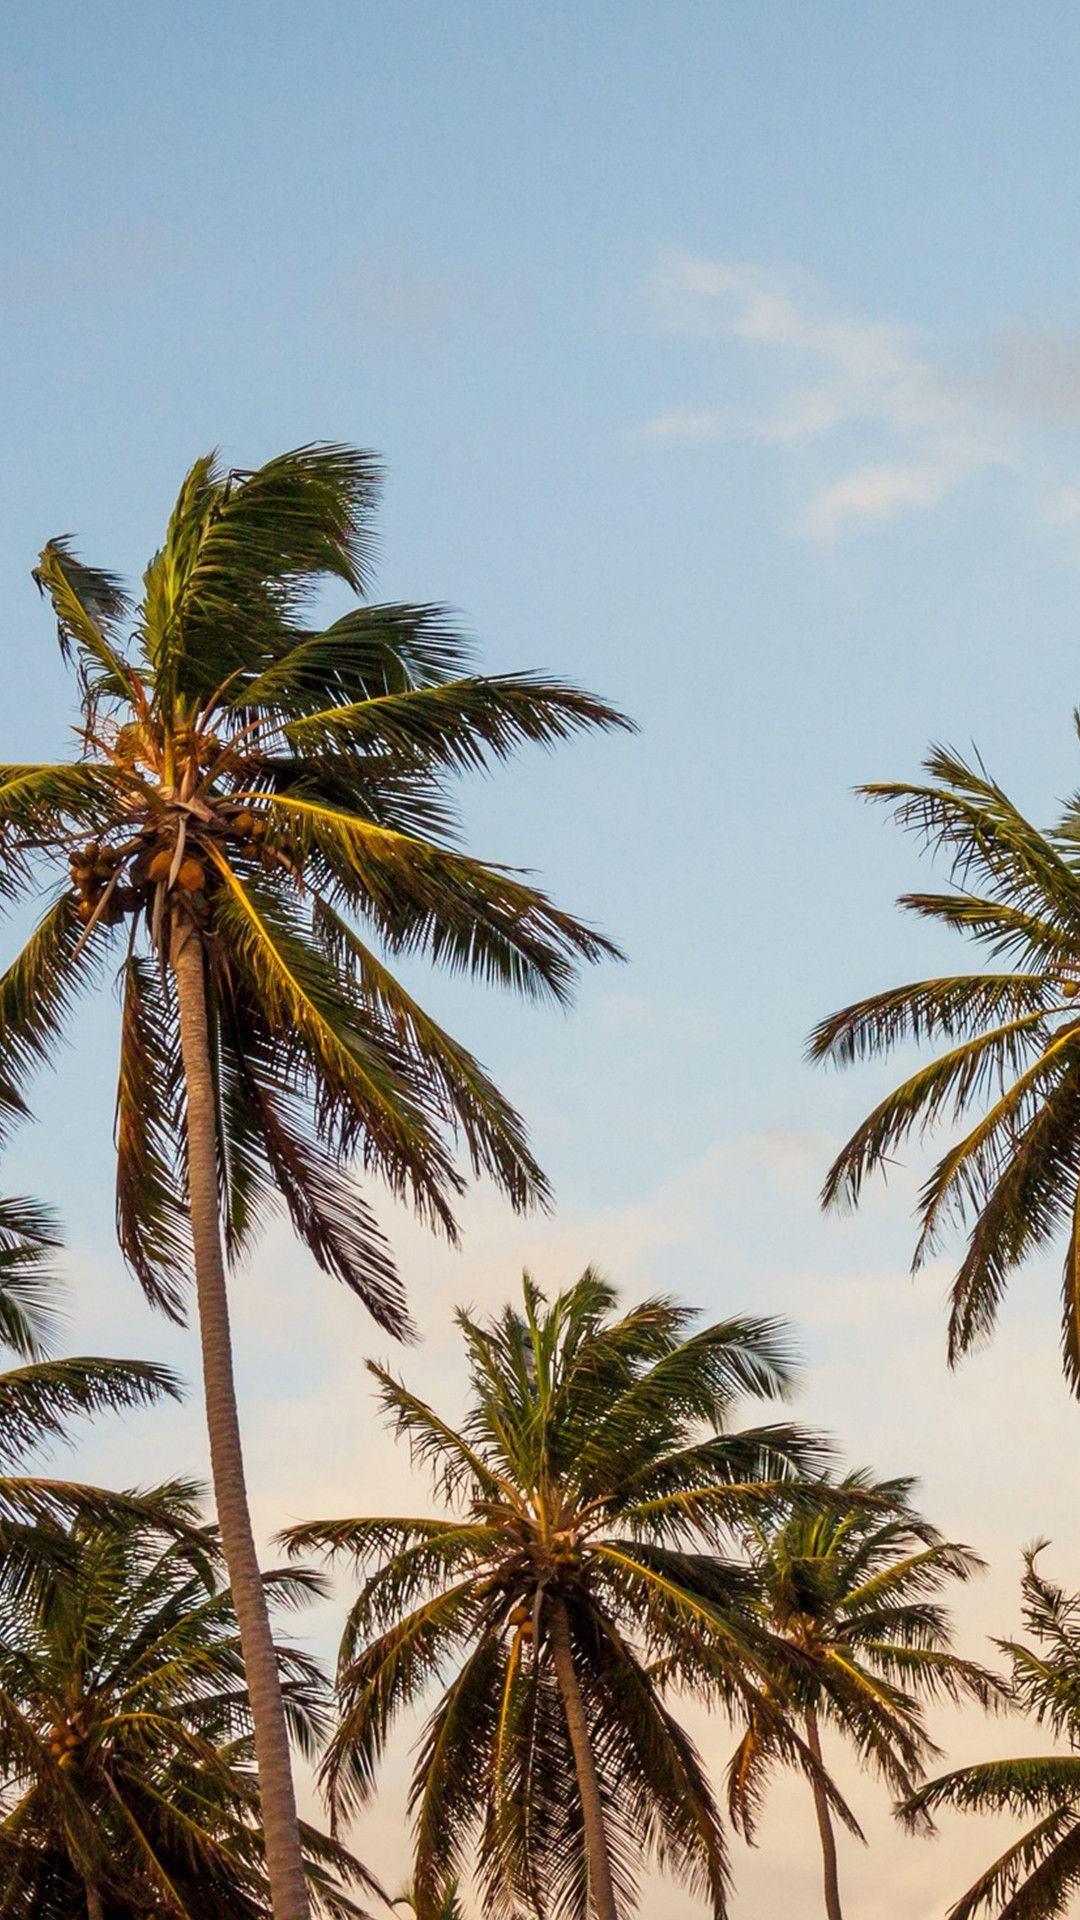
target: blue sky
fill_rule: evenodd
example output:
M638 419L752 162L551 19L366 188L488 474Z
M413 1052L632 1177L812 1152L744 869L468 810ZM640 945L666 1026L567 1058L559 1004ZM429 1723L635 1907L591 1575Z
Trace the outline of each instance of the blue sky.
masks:
M400 1224L401 1249L434 1344L414 1365L454 1390L445 1314L458 1297L497 1301L525 1257L554 1282L594 1257L630 1286L674 1286L709 1307L768 1305L797 1319L811 1364L807 1407L886 1471L919 1470L934 1515L992 1557L969 1631L1008 1626L1021 1540L1057 1528L1061 1571L1080 1579L1071 1504L1042 1467L1048 1446L1075 1447L1075 1415L1057 1381L1049 1272L1018 1288L997 1351L951 1382L942 1362L937 1311L947 1268L907 1281L910 1191L902 1180L858 1222L819 1222L812 1198L832 1146L880 1083L812 1074L800 1054L811 1021L855 993L960 960L949 944L895 916L890 899L917 874L916 851L850 797L856 780L911 773L930 739L977 745L1008 788L1041 820L1077 781L1077 589L1080 584L1080 153L1075 134L1080 17L1065 5L705 5L343 4L83 8L45 3L8 19L0 91L4 506L0 522L0 625L7 757L56 751L70 717L69 691L28 572L45 537L71 530L94 560L136 574L155 544L183 468L213 443L244 467L311 437L376 446L387 467L379 594L457 606L489 664L567 671L627 707L643 732L531 760L468 795L476 848L539 869L556 894L624 942L630 963L594 974L572 1016L497 1004L465 986L426 982L430 1001L492 1065L525 1109L563 1205L552 1226L514 1224L481 1195L456 1262ZM281 1235L237 1291L253 1478L267 1530L287 1511L366 1504L394 1462L369 1435L358 1362L373 1336L303 1268ZM71 1230L73 1338L194 1358L143 1311L112 1250L109 1147L114 1039L106 996L9 1157L4 1180L57 1200ZM929 1851L895 1838L882 1816L873 1858L849 1866L867 1920L933 1913L983 1856L966 1828ZM740 1880L742 1920L816 1893L816 1869L783 1823ZM94 1439L85 1456L121 1477L178 1448L201 1460L197 1409ZM302 1478L280 1493L282 1411L307 1438ZM398 1840L388 1810L366 1838L388 1873ZM1002 1401L1025 1408L1019 1438L1001 1420Z

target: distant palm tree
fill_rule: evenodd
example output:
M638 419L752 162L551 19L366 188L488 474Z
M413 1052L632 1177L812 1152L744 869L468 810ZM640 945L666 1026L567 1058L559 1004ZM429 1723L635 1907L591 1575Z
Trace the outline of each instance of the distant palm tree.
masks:
M843 1009L818 1025L809 1042L811 1057L846 1064L909 1042L945 1042L945 1050L915 1072L875 1108L840 1152L822 1192L826 1204L858 1201L866 1174L887 1166L909 1138L975 1110L976 1122L951 1145L922 1187L916 1266L936 1247L947 1224L971 1223L970 1238L953 1286L949 1333L949 1364L991 1335L1007 1281L1026 1256L1065 1235L1062 1342L1065 1373L1074 1391L1080 1394L1080 1017L1075 998L1080 986L1080 807L1074 802L1055 827L1044 833L1028 823L993 780L940 748L927 759L928 784L877 783L862 791L894 806L899 821L945 854L950 864L950 891L903 895L901 906L964 933L1015 970L952 975L892 988Z
M778 1323L746 1317L697 1328L693 1312L662 1298L617 1315L615 1291L592 1270L549 1303L526 1276L522 1305L485 1324L458 1314L469 1360L470 1402L459 1431L380 1367L371 1366L384 1407L453 1510L451 1519L378 1517L306 1523L285 1535L293 1552L319 1547L371 1568L349 1615L340 1655L341 1720L322 1769L335 1821L351 1814L369 1797L390 1724L440 1679L452 1676L422 1738L410 1798L415 1820L415 1898L425 1914L464 1867L478 1835L480 1887L488 1911L616 1918L650 1857L685 1881L722 1915L729 1871L720 1816L694 1746L663 1698L669 1684L746 1710L757 1676L778 1664L752 1614L746 1572L714 1556L723 1533L822 1459L821 1443L789 1424L733 1429L730 1418L740 1397L784 1395L792 1378L787 1343Z
M247 473L226 473L208 456L190 470L134 609L111 574L84 566L65 539L47 544L34 575L56 611L63 650L78 665L82 750L72 761L0 768L0 878L15 899L53 876L54 892L36 932L0 981L0 1107L22 1112L27 1074L54 1051L78 996L98 981L112 951L119 961L122 1013L117 1129L117 1223L123 1252L151 1299L178 1317L194 1259L211 1459L219 1523L245 1649L277 1920L303 1920L308 1910L282 1704L247 1500L232 1366L225 1261L245 1249L271 1201L281 1199L315 1260L357 1292L383 1326L401 1333L406 1309L387 1245L341 1163L354 1156L450 1233L460 1180L454 1142L521 1207L548 1193L519 1119L474 1058L426 1015L357 926L392 956L417 955L524 993L568 998L578 965L615 949L512 872L465 855L447 780L508 757L521 742L553 743L580 731L628 724L608 706L569 686L530 675L479 676L444 611L428 606L359 606L326 629L301 625L315 587L330 577L359 594L368 582L377 473L371 456L339 445L300 448Z
M797 1656L778 1676L770 1696L798 1718L813 1757L822 1765L821 1728L831 1728L899 1793L908 1794L929 1758L939 1753L926 1732L920 1703L927 1698L994 1700L1000 1690L992 1674L951 1652L951 1619L936 1597L951 1580L966 1580L983 1565L969 1549L946 1541L910 1507L911 1481L876 1482L866 1474L852 1474L814 1499L804 1493L793 1512L757 1529L752 1554L764 1624ZM769 1772L781 1759L769 1719L754 1711L729 1769L729 1801L736 1824L750 1834ZM829 1920L842 1920L836 1842L823 1774L810 1777L823 1856L825 1908ZM862 1837L853 1815L841 1803L838 1809L852 1831Z
M461 1903L456 1881L450 1881L427 1905L417 1898L414 1887L408 1887L392 1901L392 1905L406 1907L419 1920L465 1920L464 1908Z
M250 1764L250 1718L234 1612L216 1576L217 1547L209 1531L198 1537L195 1504L185 1490L165 1489L158 1496L160 1526L133 1514L77 1521L63 1534L64 1557L41 1595L0 1601L0 1916L7 1920L78 1914L100 1920L252 1920L270 1913L255 1777ZM328 1917L362 1913L344 1888L374 1885L343 1847L306 1827L301 1833L314 1905ZM326 1720L327 1690L317 1666L296 1650L278 1647L283 1692L294 1733L310 1757ZM311 1589L310 1576L282 1573L265 1577L269 1594L293 1602Z
M1020 1839L1010 1845L950 1910L949 1920L971 1920L982 1911L1001 1920L1052 1920L1072 1909L1071 1901L1080 1890L1080 1594L1072 1595L1040 1575L1035 1562L1047 1543L1038 1543L1025 1551L1022 1587L1024 1627L1036 1644L1001 1640L996 1643L1012 1664L1009 1693L1014 1705L1067 1745L1070 1752L1031 1758L1012 1758L964 1767L924 1784L900 1811L908 1823L920 1823L944 1807L982 1814L1007 1813L1032 1822Z
M0 1372L0 1586L10 1592L38 1579L56 1561L56 1527L77 1515L138 1512L138 1497L124 1498L95 1487L30 1471L33 1453L65 1439L70 1421L77 1416L149 1405L165 1395L180 1397L179 1383L168 1369L152 1363L95 1357L52 1359L47 1352L56 1332L55 1285L50 1266L60 1241L56 1224L45 1208L25 1199L1 1199L0 1204L0 1347L12 1348L23 1363Z

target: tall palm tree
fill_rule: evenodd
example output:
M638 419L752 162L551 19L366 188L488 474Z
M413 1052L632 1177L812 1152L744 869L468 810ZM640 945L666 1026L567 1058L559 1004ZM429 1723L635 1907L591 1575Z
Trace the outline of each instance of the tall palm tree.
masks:
M1070 1595L1039 1572L1035 1562L1045 1543L1026 1549L1022 1586L1024 1627L1035 1644L1003 1640L996 1643L1011 1662L1010 1696L1014 1705L1063 1742L1070 1751L1043 1756L1010 1758L961 1768L922 1785L901 1810L903 1819L915 1825L945 1807L978 1813L1008 1813L1031 1822L1021 1837L1005 1849L950 1910L949 1920L971 1920L982 1911L1000 1920L1055 1920L1067 1911L1080 1888L1080 1595Z
M952 1652L951 1620L937 1597L951 1580L966 1580L983 1565L968 1548L946 1541L910 1506L911 1481L874 1482L868 1474L851 1474L835 1486L823 1487L816 1499L803 1494L793 1510L753 1530L752 1557L764 1623L796 1656L777 1677L769 1698L797 1716L812 1756L822 1765L821 1728L832 1729L899 1794L908 1794L937 1750L926 1732L921 1704L924 1699L972 1697L987 1705L997 1697L998 1684L989 1672ZM780 1758L770 1722L754 1710L728 1771L729 1801L735 1823L750 1836L769 1771ZM836 1840L823 1772L810 1777L822 1851L825 1909L829 1920L842 1920ZM861 1838L855 1818L843 1807L846 1824Z
M79 1515L139 1512L139 1496L125 1498L83 1484L30 1471L34 1453L65 1440L73 1417L149 1405L165 1395L179 1398L179 1384L170 1370L152 1363L96 1357L50 1358L49 1345L56 1332L55 1283L49 1268L60 1241L55 1222L46 1209L26 1199L1 1199L0 1204L0 1346L15 1350L21 1364L0 1371L0 1590L23 1592L56 1564L56 1527Z
M815 1028L809 1043L811 1057L845 1065L907 1042L944 1042L941 1050L878 1104L839 1153L824 1185L824 1203L858 1202L866 1174L890 1164L899 1146L943 1122L976 1116L935 1166L921 1190L915 1267L935 1248L948 1225L969 1224L971 1230L952 1290L948 1348L950 1364L992 1334L1000 1301L1012 1273L1029 1254L1065 1235L1061 1345L1066 1377L1080 1395L1080 1016L1074 1003L1080 984L1080 806L1075 801L1047 833L1031 825L983 770L937 748L926 761L927 784L871 784L863 792L892 806L900 822L948 857L951 883L946 892L905 894L900 906L965 934L1013 970L952 975L889 989L842 1009Z
M233 1608L216 1575L216 1540L197 1528L196 1505L187 1491L166 1489L145 1502L147 1514L78 1520L63 1532L64 1554L42 1594L0 1601L0 1916L7 1920L80 1915L95 1920L254 1920L270 1912L255 1781L250 1764L250 1716ZM331 1920L362 1914L346 1887L371 1888L374 1883L340 1844L302 1827L305 1861L315 1906ZM287 1714L303 1749L312 1756L326 1720L327 1688L318 1667L294 1648L277 1647ZM263 1576L267 1591L280 1601L302 1600L313 1581L295 1572Z
M0 767L2 886L18 899L53 875L53 895L31 939L0 981L0 1111L23 1112L27 1074L53 1052L77 998L116 956L123 990L117 1124L117 1224L123 1252L153 1302L178 1317L193 1256L217 1513L246 1656L276 1920L300 1920L308 1912L282 1703L246 1495L231 1355L225 1263L246 1249L271 1200L281 1199L314 1259L359 1294L382 1325L399 1334L408 1322L388 1247L342 1164L354 1157L450 1233L460 1180L454 1142L521 1207L548 1194L519 1119L473 1057L428 1016L379 955L416 954L528 994L568 997L578 965L615 949L512 872L463 853L446 784L453 775L508 757L522 741L555 742L577 731L627 724L610 708L573 688L528 674L480 677L443 611L429 606L359 606L326 628L301 624L315 588L328 577L361 594L368 580L377 470L366 453L319 445L289 453L252 472L223 472L211 456L191 468L134 609L113 575L84 566L65 539L49 542L34 574L56 611L62 647L77 666L81 701L80 751L70 762Z
M740 1397L784 1395L791 1379L787 1343L777 1322L741 1317L698 1329L690 1310L658 1298L617 1316L615 1291L592 1270L549 1303L526 1275L522 1305L485 1324L458 1313L469 1364L469 1409L458 1431L383 1368L370 1364L382 1404L452 1510L449 1518L376 1517L305 1523L284 1536L293 1552L320 1548L370 1569L348 1617L338 1664L342 1715L322 1769L335 1822L367 1800L391 1722L439 1680L449 1681L423 1733L410 1796L415 1822L415 1896L425 1912L466 1864L474 1840L487 1910L616 1920L649 1857L680 1876L723 1914L728 1873L721 1819L694 1746L664 1699L669 1685L745 1707L766 1660L744 1570L715 1556L718 1538L823 1456L821 1443L789 1423L733 1428L730 1416Z

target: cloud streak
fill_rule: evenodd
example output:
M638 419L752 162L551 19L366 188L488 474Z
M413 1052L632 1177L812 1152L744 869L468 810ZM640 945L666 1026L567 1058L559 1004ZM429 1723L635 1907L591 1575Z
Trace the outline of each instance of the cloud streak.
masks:
M672 251L661 256L650 282L649 299L659 327L669 337L716 347L721 372L753 384L755 399L748 405L673 406L646 421L643 435L658 447L736 441L757 443L800 465L806 493L797 524L806 537L821 542L913 512L929 512L994 471L1006 471L1036 496L1038 514L1048 526L1074 524L1072 468L1060 470L1080 421L1080 336L1015 326L982 349L978 369L960 372L910 327L838 311L810 276Z

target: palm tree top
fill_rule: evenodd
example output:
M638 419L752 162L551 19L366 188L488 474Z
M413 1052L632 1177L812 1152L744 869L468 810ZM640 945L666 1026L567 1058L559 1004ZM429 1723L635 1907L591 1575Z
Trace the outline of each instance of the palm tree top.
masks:
M771 1668L753 1619L751 1580L731 1554L752 1516L783 1502L805 1473L820 1471L830 1451L819 1437L784 1421L741 1427L734 1416L746 1400L785 1398L793 1383L793 1347L785 1325L747 1315L706 1326L678 1301L661 1295L620 1312L614 1287L593 1268L551 1298L526 1273L519 1302L488 1318L458 1312L469 1372L465 1416L455 1426L383 1367L369 1362L383 1408L451 1511L444 1517L371 1516L303 1523L284 1535L291 1553L314 1549L351 1557L362 1579L343 1635L338 1672L344 1713L323 1769L336 1818L349 1817L369 1796L391 1721L451 1669L457 1670L423 1734L413 1791L417 1887L433 1903L450 1878L464 1874L476 1830L485 1911L503 1912L507 1901L577 1915L583 1911L582 1818L594 1821L587 1859L630 1899L642 1858L651 1853L724 1912L728 1874L722 1826L697 1753L665 1701L668 1690L744 1704Z
M190 1262L179 1101L181 1074L175 989L164 960L180 926L198 934L205 954L219 1120L223 1217L229 1252L239 1255L278 1196L317 1262L358 1291L384 1326L405 1330L404 1301L386 1241L341 1163L356 1158L451 1235L462 1179L454 1144L520 1208L549 1197L521 1121L476 1059L427 1015L386 963L411 953L528 995L568 998L580 964L617 954L613 942L557 906L523 874L465 853L451 786L458 775L503 761L525 742L551 745L581 731L630 727L615 708L567 683L530 673L481 675L447 611L434 605L359 605L327 627L309 623L320 583L336 578L360 595L369 585L377 470L371 455L338 445L309 445L241 473L206 455L189 472L135 603L113 574L85 565L66 537L48 543L35 570L81 684L80 753L69 763L0 766L0 884L13 900L60 881L33 937L0 981L0 1116L24 1113L30 1073L53 1054L78 998L115 954L122 983L122 1046L117 1118L118 1232L129 1263L155 1303L179 1316Z

